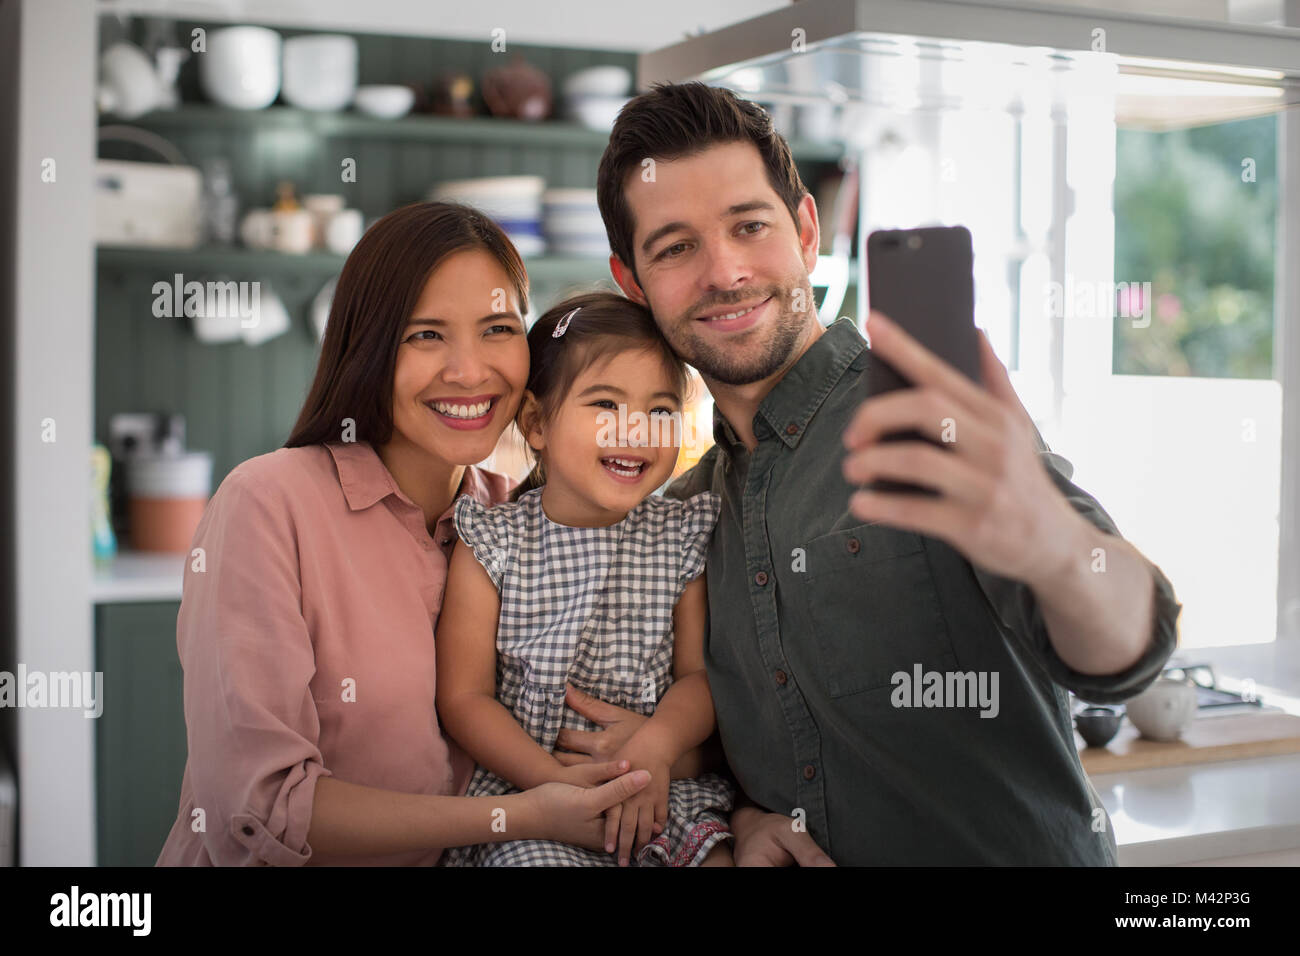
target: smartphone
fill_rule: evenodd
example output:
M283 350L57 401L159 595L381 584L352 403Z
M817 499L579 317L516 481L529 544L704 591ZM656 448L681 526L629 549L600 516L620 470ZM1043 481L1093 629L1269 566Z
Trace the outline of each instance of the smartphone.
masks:
M978 334L974 321L973 251L970 231L961 226L874 231L867 239L868 296L870 308L887 316L931 352L981 385ZM868 372L868 398L913 385L896 370L873 354ZM940 496L935 489L879 478L868 485L871 490ZM923 440L942 448L942 444L914 430L885 434L882 441Z

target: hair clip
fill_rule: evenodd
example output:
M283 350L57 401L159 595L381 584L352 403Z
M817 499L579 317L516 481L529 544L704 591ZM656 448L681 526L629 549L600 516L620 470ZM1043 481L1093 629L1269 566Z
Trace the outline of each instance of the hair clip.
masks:
M558 338L565 334L572 318L579 311L581 307L577 307L561 319L552 333L553 337Z

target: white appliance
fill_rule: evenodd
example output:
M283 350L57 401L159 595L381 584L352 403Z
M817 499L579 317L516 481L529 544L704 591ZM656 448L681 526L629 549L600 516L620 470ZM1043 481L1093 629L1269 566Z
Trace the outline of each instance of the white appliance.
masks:
M163 164L97 159L95 169L95 242L102 245L195 248L201 243L201 174L196 167Z

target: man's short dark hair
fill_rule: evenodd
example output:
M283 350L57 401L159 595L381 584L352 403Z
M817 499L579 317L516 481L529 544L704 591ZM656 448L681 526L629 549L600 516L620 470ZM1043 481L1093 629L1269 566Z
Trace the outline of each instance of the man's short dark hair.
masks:
M786 206L798 230L798 206L806 191L785 139L773 128L771 117L763 107L735 95L732 91L695 81L680 84L656 83L651 90L632 99L620 111L598 169L597 198L612 252L636 275L633 243L635 224L623 189L629 174L640 171L644 160L670 161L699 153L712 146L734 142L752 142L762 158L770 185Z

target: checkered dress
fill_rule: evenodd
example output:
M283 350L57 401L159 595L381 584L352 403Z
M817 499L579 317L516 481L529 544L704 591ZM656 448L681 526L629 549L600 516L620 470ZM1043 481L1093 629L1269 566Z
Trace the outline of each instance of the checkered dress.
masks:
M652 494L630 511L624 520L607 527L569 527L549 521L541 507L541 487L521 495L517 501L488 508L466 494L454 503L454 518L460 538L471 547L501 595L497 640L497 698L546 751L553 751L560 728L597 731L601 728L565 705L565 681L599 699L649 716L672 682L673 610L685 585L703 571L709 539L720 512L720 496L708 491L682 502ZM668 821L662 833L632 860L637 865L697 865L720 840L731 838L726 817L735 795L728 782L715 774L670 782ZM616 855L548 841L516 841L448 849L443 866L573 865L615 866ZM469 783L467 796L501 795L518 789L479 765Z

